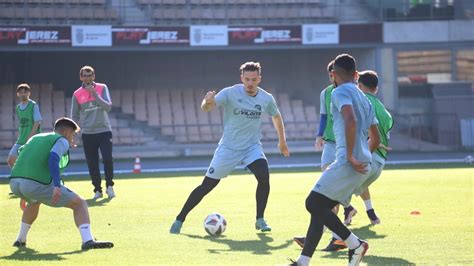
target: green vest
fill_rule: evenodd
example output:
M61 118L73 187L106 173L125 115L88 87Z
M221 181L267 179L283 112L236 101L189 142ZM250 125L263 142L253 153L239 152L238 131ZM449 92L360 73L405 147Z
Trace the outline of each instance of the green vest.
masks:
M388 147L390 137L389 132L393 126L394 123L391 115L382 103L377 97L370 93L366 93L366 95L369 100L374 108L376 117L379 123L377 126L380 136L380 140L382 144ZM383 158L387 160L387 151L378 147L375 152Z
M34 108L35 102L31 100L28 101L27 107L23 110L20 109L19 103L16 107L16 113L18 117L19 125L19 135L17 140L16 143L22 145L26 143L28 139L27 139L33 127L34 121ZM41 130L39 126L36 132L40 134Z
M326 142L327 141L335 143L335 137L333 131L333 116L331 112L331 95L334 89L334 85L329 85L325 90L325 96L324 94L325 100L325 105L327 117L327 121L325 129L323 134L323 138Z
M44 133L35 135L24 145L20 149L19 155L12 169L10 178L24 178L33 180L46 185L52 183L52 178L50 174L48 163L50 152L55 143L64 136L54 132ZM64 169L69 164L69 152L62 156L59 163L60 171Z

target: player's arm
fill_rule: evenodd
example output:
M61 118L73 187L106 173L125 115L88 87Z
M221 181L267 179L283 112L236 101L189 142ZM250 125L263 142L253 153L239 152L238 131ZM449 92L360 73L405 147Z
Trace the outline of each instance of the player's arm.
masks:
M353 157L353 150L355 143L356 132L357 124L355 116L352 105L343 105L341 109L341 114L344 121L345 131L347 158L348 161L352 166L355 170L361 173L365 173L367 172L365 164L360 162Z
M378 147L379 149L380 141L380 135L376 124L372 124L369 129L369 136L368 145L371 153L375 151Z
M92 94L95 97L96 101L99 105L104 111L109 112L112 108L112 103L110 97L109 91L107 86L104 83L104 89L103 87L102 95L99 95L93 85L91 85L89 86L93 89L89 90Z
M278 147L280 151L285 157L289 157L289 150L286 141L285 130L283 120L280 114L276 114L278 115L272 116L272 121L275 128L276 129L279 140Z
M37 104L35 104L33 108L33 117L34 122L31 130L29 134L27 139L29 139L34 135L35 135L41 123L42 118L40 113L39 108Z
M201 109L206 112L208 112L215 108L217 106L216 103L215 99L216 93L215 91L208 91L205 96L201 104Z
M71 109L71 119L74 121L78 122L80 118L80 105L77 100L75 96L75 95L72 96Z
M60 157L68 151L69 145L68 141L64 138L60 138L53 146L51 150L50 149L50 154L48 158L48 166L52 179L53 187L54 185L52 200L52 204L55 205L59 200L61 196L61 186L60 171L59 167Z
M316 139L315 142L315 149L318 151L322 150L324 143L323 137L325 129L326 129L327 121L326 105L325 96L326 89L323 89L320 95L320 121Z

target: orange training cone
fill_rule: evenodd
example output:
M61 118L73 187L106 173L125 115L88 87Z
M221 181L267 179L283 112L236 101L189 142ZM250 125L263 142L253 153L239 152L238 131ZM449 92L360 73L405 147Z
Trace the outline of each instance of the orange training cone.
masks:
M141 165L139 156L137 156L135 160L134 168L133 169L133 173L137 174L141 173Z

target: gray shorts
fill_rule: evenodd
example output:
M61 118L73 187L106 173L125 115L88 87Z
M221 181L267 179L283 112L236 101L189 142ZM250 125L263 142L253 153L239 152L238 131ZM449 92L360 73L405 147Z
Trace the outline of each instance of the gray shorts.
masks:
M312 190L324 195L329 198L340 203L345 206L349 205L352 196L361 185L369 178L370 168L370 164L368 164L368 170L367 174L362 174L354 170L348 161L342 162L336 161L328 167L322 174L320 178L315 185Z
M17 144L15 143L9 152L8 157L15 156L13 157L18 157L18 152L19 148L23 145Z
M215 179L219 179L224 178L230 174L234 170L236 166L240 165L244 165L246 166L258 159L266 159L261 145L254 145L244 150L234 150L219 146L216 149L212 160L208 169L205 176Z
M369 178L356 190L354 194L358 196L364 192L372 183L376 181L379 177L380 176L385 164L385 160L383 159L376 159L374 160L375 157L382 158L376 154L372 154L372 160L371 169L369 173Z
M329 142L325 142L322 153L321 158L321 167L325 166L323 165L328 165L334 162L336 158L336 144L334 143Z
M67 205L73 199L78 196L78 195L64 186L61 186L61 195L60 199L58 203L54 205L51 202L54 188L53 184L45 185L29 179L21 178L10 178L10 187L12 192L17 196L25 200L29 203L35 203L39 202L52 207L63 207Z

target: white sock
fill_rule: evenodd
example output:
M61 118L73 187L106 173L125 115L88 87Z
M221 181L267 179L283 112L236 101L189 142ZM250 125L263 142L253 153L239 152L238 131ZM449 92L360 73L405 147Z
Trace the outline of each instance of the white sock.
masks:
M364 201L364 203L366 208L366 212L367 211L371 209L373 209L371 200L369 199L367 200Z
M90 240L94 240L93 239L91 231L90 224L81 224L78 228L80 232L82 240L83 244L84 243Z
M332 232L333 238L336 238L338 240L342 240L336 233Z
M352 233L351 234L344 242L348 245L349 249L353 249L357 248L360 244L360 242L357 236Z
M303 266L308 266L311 259L312 258L307 256L301 255L300 255L297 260L297 265L300 266L300 265Z
M23 222L22 222L20 227L20 231L17 237L17 240L21 242L25 243L27 238L27 235L31 227L31 224L27 224Z

